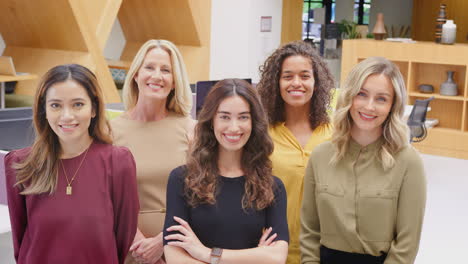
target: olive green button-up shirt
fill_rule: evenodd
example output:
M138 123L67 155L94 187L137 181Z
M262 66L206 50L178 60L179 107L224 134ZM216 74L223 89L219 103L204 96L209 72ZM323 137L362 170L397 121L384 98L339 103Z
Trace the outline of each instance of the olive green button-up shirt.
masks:
M377 156L382 144L382 138L364 148L351 139L348 151L343 159L335 165L331 165L330 161L335 150L330 141L318 146L312 153L305 175L303 201L301 212L301 232L300 237L301 263L320 263L320 244L330 248L343 251L377 256L387 253L386 264L402 264L413 263L418 250L426 200L426 180L422 162L416 150L411 146L406 147L394 156L395 164L392 168L384 170Z

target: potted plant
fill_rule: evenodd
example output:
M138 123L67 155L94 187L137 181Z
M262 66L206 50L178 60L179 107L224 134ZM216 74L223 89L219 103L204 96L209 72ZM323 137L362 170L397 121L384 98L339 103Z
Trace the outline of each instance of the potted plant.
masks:
M360 38L360 35L358 31L357 30L357 23L343 19L339 24L339 28L342 34L342 38L345 39L351 39Z

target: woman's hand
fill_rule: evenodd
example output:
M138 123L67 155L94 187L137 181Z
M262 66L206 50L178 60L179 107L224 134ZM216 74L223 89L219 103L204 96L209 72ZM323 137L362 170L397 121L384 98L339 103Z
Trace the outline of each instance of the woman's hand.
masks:
M201 261L206 262L210 262L210 254L211 250L203 245L193 231L189 225L186 221L178 217L174 216L174 220L181 225L174 225L168 228L167 227L167 231L178 231L180 234L172 234L165 237L166 240L171 240L167 245L176 246L182 248L187 252L194 258Z
M276 241L272 241L277 237L277 233L275 233L268 238L272 231L272 227L268 227L270 228L265 229L261 237L259 242L258 247L265 246L272 246L276 244Z
M157 236L148 238L144 238L137 241L133 243L133 244L130 248L132 255L136 262L144 264L152 264L156 263L159 264L163 264L162 260L160 260L163 254L163 242L162 238L163 234L161 231Z
M133 239L132 245L138 241L139 241L146 238L141 231L137 228L134 240Z

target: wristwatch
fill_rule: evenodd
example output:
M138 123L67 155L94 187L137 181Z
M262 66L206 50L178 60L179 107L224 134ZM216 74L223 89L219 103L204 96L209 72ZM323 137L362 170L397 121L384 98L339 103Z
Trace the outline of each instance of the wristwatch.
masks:
M223 249L215 247L214 249L213 247L211 251L210 264L218 264L220 260L222 253Z

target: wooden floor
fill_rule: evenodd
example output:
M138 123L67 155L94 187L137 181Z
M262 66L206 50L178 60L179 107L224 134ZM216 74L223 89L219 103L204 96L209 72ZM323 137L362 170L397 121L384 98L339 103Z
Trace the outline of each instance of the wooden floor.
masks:
M420 264L461 263L467 263L465 256L468 249L468 160L464 160L428 155L422 155L427 175L428 185L428 197L425 217L419 253L415 263ZM11 236L8 232L7 234L0 234L0 264L7 264L14 263L12 252Z

